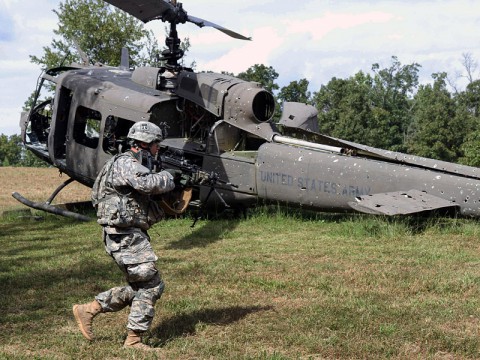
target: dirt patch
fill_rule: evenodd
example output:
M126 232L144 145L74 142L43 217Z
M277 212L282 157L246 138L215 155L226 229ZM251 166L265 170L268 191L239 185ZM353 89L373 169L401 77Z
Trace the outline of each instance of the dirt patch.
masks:
M17 192L28 199L37 202L45 202L56 188L62 183L70 177L64 174L61 177L57 168L34 168L12 167L0 167L0 214L4 211L17 209L28 208L16 200L11 196L12 192ZM89 201L91 189L77 182L72 182L58 194L53 203L57 204L82 201Z

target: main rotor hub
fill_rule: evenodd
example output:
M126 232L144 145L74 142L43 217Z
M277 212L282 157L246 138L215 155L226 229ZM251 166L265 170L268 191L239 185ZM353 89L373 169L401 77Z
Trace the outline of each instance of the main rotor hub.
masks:
M184 55L184 51L180 47L181 42L179 38L178 39L178 34L176 30L176 24L171 23L170 33L168 37L166 38L165 43L167 49L162 52L162 57L160 60L166 61L167 66L171 67L175 69L178 68L178 62Z
M170 24L170 32L165 42L167 47L162 53L163 58L160 60L165 60L170 68L179 69L178 61L184 56L184 51L180 49L180 41L176 29L176 25L190 22L200 27L208 26L216 29L234 38L245 40L251 40L251 39L221 26L200 18L189 15L183 8L183 4L174 0L147 0L143 1L133 0L104 0L107 2L127 12L145 23L154 20L161 20Z

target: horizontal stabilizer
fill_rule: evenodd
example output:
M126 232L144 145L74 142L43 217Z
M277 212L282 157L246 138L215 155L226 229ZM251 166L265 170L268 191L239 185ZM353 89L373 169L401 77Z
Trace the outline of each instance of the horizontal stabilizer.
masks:
M360 196L353 202L348 203L355 210L361 212L370 214L399 215L405 215L441 209L451 209L460 208L457 204L451 201L440 198L422 191L413 190L407 191L400 191Z

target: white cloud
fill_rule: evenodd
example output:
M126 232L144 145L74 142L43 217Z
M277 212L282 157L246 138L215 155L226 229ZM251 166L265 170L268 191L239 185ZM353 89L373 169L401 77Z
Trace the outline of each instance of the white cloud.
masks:
M0 114L0 128L2 129L1 133L9 135L16 134L20 134L20 129L19 125L21 113L21 110L16 107L2 107L2 110Z
M270 55L283 43L282 39L273 27L263 27L255 30L254 35L255 41L246 41L242 43L242 45L234 48L224 55L216 59L203 61L198 63L199 70L228 71L236 74L246 70L247 68L256 64L266 64L270 63Z
M323 38L328 34L337 29L351 29L363 25L371 23L384 23L389 21L393 18L392 14L381 12L351 13L340 13L326 12L323 16L304 20L287 20L286 25L288 34L304 33L308 34L315 41Z

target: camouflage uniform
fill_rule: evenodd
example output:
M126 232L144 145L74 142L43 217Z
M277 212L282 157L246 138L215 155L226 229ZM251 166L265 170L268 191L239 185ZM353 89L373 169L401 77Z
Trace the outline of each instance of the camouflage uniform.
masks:
M126 277L129 286L117 287L98 294L95 298L101 306L101 312L112 312L120 310L129 305L131 308L127 328L137 332L145 332L151 324L154 314L154 305L163 293L164 284L155 265L157 258L151 246L149 237L146 231L153 224L163 218L163 212L154 201L150 200L151 195L164 193L174 188L173 177L167 172L153 173L137 160L133 152L128 152L116 156L106 163L98 177L92 190L92 200L97 209L98 223L103 226L103 236L106 252L111 255Z

